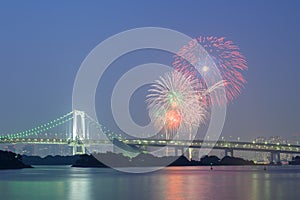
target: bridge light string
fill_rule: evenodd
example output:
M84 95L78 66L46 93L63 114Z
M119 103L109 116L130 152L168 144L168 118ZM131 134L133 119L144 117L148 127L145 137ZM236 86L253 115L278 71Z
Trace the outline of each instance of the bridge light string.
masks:
M17 139L27 137L33 135L37 135L42 133L50 129L54 128L71 120L73 119L71 118L69 118L61 122L48 127L42 127L39 129L35 131L28 131L24 133L23 132L21 133L11 134L7 136L2 136L1 139Z
M63 116L57 118L49 122L42 125L40 125L34 128L15 133L0 136L0 140L7 140L24 138L29 136L36 135L43 133L43 132L54 128L64 124L72 120L73 120L73 112L71 112ZM86 116L92 123L97 129L101 131L111 139L117 138L121 140L125 138L121 136L122 135L114 132L103 126L86 114Z
M73 111L72 111L47 123L40 125L34 128L19 132L10 134L2 135L0 136L0 140L4 140L17 139L27 137L33 135L37 135L46 131L50 129L52 129L73 119Z

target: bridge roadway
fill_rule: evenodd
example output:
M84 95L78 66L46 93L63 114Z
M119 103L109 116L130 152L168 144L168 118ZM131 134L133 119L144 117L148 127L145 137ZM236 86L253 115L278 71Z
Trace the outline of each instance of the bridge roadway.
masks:
M175 140L153 139L154 140L148 139L120 139L118 140L124 143L124 144L145 147L145 146L162 147L168 145L169 147L180 148L189 146L191 148L209 148L227 150L251 151L264 152L290 153L293 154L300 154L300 145L282 144L277 143L277 144L264 143L244 142L222 141L216 141L218 142L211 141L195 140L192 142L184 140ZM73 141L66 139L41 139L28 138L24 139L1 139L0 143L5 144L18 144L16 143L31 144L73 144L77 141ZM86 145L85 146L101 144L111 144L110 140L86 140L78 143Z

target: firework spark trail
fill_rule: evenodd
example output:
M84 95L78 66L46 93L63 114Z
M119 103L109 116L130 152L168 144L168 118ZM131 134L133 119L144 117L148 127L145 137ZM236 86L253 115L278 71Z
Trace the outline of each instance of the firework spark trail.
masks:
M173 65L177 71L179 71L185 74L189 74L197 78L199 82L200 88L207 88L207 81L210 81L210 83L214 83L215 79L217 76L215 71L211 70L209 66L200 66L202 70L204 77L198 78L199 76L196 69L192 66L196 66L200 59L202 59L202 63L205 63L205 59L209 59L203 51L202 49L197 48L197 44L201 44L209 54L213 60L216 64L224 81L223 83L226 91L226 100L224 101L224 97L216 95L214 95L216 101L220 105L227 101L231 101L237 97L241 92L246 82L242 74L242 71L247 69L247 66L245 58L239 51L239 48L231 41L225 40L224 36L220 38L211 36L212 37L204 37L200 36L200 37L191 41L181 49L179 51L175 58ZM202 100L209 101L207 98ZM188 59L190 63L187 61Z

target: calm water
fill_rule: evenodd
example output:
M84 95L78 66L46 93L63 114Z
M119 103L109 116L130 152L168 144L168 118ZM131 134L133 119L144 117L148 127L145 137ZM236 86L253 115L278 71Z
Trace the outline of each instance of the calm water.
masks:
M166 199L220 199L224 200L241 199L300 199L300 167L289 166L269 167L267 171L263 171L263 167L215 167L213 171L209 171L209 167L172 167L157 172L145 174L127 174L115 171L111 169L96 169L73 168L62 166L36 166L36 169L10 170L0 171L0 199L6 200L15 199L29 200L37 199L41 200L74 199L86 200L93 199L151 199L155 200Z

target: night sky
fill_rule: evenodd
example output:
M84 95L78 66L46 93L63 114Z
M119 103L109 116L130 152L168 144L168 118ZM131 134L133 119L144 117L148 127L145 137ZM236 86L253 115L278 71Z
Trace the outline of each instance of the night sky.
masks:
M0 104L0 133L7 133L30 128L50 120L71 111L72 107L72 89L76 74L83 60L96 45L107 38L122 31L139 27L153 26L169 28L182 32L194 38L201 35L208 36L223 36L239 45L241 51L246 57L249 69L244 73L248 83L244 91L228 108L226 123L222 134L226 137L230 136L239 137L243 140L253 139L258 136L274 136L279 135L289 138L296 136L300 137L299 108L300 96L298 86L300 70L299 64L300 28L300 1L271 1L247 1L148 1L143 2L138 1L129 3L112 1L103 2L87 1L46 1L42 3L38 1L0 2L0 89L1 93ZM132 66L151 61L160 62L170 65L172 61L169 55L163 55L155 51L134 53L115 62L103 82L102 87L111 88L115 79ZM101 100L98 94L97 107L101 106ZM107 117L105 122L108 127L112 123ZM122 69L121 65L127 65Z

